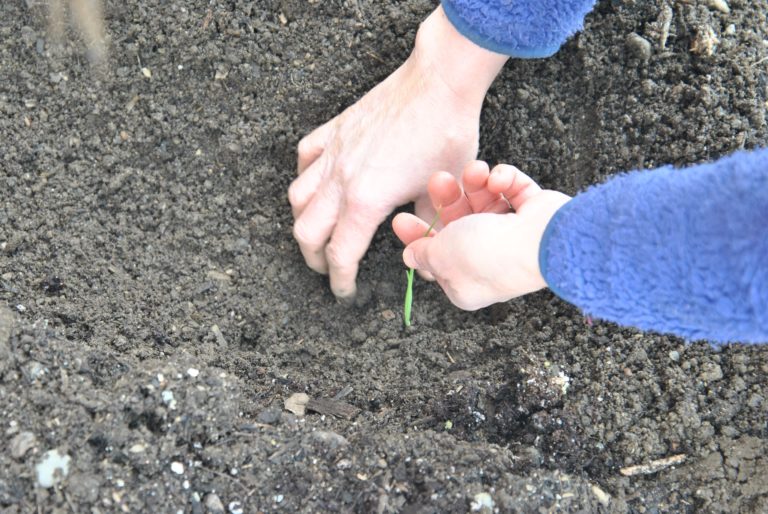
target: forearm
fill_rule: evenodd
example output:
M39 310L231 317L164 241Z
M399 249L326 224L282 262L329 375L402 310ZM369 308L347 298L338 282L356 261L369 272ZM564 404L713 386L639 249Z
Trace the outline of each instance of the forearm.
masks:
M481 47L513 57L524 58L536 58L552 56L568 38L582 28L584 18L594 5L595 0L518 0L513 2L501 0L442 0L442 6L448 18L460 33Z
M768 148L748 153L738 153L715 162L679 170L668 167L618 176L577 196L559 210L548 225L540 246L540 267L548 286L558 295L594 316L626 325L676 334L688 338L714 341L768 342Z

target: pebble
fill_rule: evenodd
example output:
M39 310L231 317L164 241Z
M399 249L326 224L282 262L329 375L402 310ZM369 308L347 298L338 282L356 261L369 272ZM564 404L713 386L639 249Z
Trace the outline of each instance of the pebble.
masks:
M223 503L217 495L213 493L210 493L205 496L204 500L204 504L206 511L210 514L224 514L225 510Z
M163 390L161 395L163 402L167 405L170 410L175 410L176 406L176 401L173 392L169 390Z
M171 465L171 471L176 474L180 475L184 473L184 465L180 462L172 462Z
M14 459L20 459L37 443L36 436L31 432L21 432L13 438L10 444L11 454Z
M593 484L591 486L591 490L593 494L599 503L605 507L609 505L611 499L610 495L598 486Z
M243 509L242 503L238 501L229 502L228 509L231 514L243 514L244 510Z
M188 376L192 377L190 378L195 378L199 376L199 370L194 368L189 368L187 371Z
M348 445L348 440L341 435L330 431L315 431L307 435L310 440L321 444L327 448L332 450L344 446Z
M471 512L479 512L483 514L489 514L493 512L494 507L494 503L493 499L489 493L485 492L481 492L474 495L471 504Z
M730 14L730 8L726 0L709 0L708 4L710 8L715 9L725 14Z
M276 408L268 408L260 412L257 417L257 422L265 424L276 424L280 420L281 416L281 411Z
M674 350L669 352L669 357L672 361L677 362L679 361L680 357L680 355L678 351L677 351Z
M713 363L705 363L703 366L703 371L699 375L699 379L706 383L708 383L719 380L723 378L723 374L722 369L719 364Z
M285 400L285 404L284 405L285 409L289 411L298 416L303 416L306 411L306 406L310 399L310 397L305 393L295 393Z
M66 454L61 454L58 449L48 450L44 455L42 459L35 467L36 473L37 483L38 487L49 488L59 483L69 475L69 465L72 459Z
M636 33L633 32L626 37L626 47L637 57L646 62L652 55L652 47L649 41Z

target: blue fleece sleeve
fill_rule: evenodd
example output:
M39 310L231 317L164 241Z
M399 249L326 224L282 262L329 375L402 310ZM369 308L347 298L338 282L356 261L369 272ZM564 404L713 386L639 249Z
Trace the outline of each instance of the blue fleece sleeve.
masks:
M548 224L540 248L540 265L545 280L557 295L596 317L646 330L672 333L691 340L705 339L714 342L768 342L768 152L767 148L749 152L740 152L711 163L680 169L665 167L650 171L638 171L618 176L577 196L562 207Z
M533 58L548 57L555 53L570 36L582 28L583 20L594 4L596 0L443 0L442 5L446 16L461 34L480 46L495 52L519 58Z

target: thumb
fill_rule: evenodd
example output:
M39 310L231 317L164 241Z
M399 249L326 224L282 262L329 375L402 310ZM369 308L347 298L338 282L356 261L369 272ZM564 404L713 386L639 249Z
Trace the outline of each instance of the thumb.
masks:
M415 241L406 247L403 253L403 259L406 266L422 271L434 272L429 264L428 253L431 242L432 243L434 238L428 238L424 237Z

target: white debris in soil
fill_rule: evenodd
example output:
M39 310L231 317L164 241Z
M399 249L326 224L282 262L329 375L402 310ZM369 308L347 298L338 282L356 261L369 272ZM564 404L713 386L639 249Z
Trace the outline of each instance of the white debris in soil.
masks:
M474 495L473 499L470 506L472 512L480 512L484 514L493 512L494 507L494 503L493 499L489 493L485 492L481 492Z
M176 461L171 463L171 471L176 474L180 475L184 473L184 465L180 462L176 462Z
M593 484L591 486L591 490L593 494L597 500L600 504L606 507L610 504L611 496L606 492L598 486Z
M232 514L243 514L244 511L241 502L237 501L232 501L234 502L229 503L228 508L229 512Z
M164 390L161 394L163 402L167 405L170 410L175 410L176 406L176 401L174 397L173 392L168 390Z
M570 384L570 377L566 375L563 371L560 371L556 377L554 377L553 382L560 385L561 391L563 395L566 395Z
M199 376L199 370L194 368L189 368L187 371L187 373L190 377L195 378Z
M47 451L44 455L42 459L35 467L37 479L37 484L39 487L48 488L52 487L60 482L68 476L71 457L65 454L63 455L56 449Z
M303 416L306 410L306 406L310 399L310 397L305 393L295 393L285 400L284 405L285 409L291 412L297 416Z

